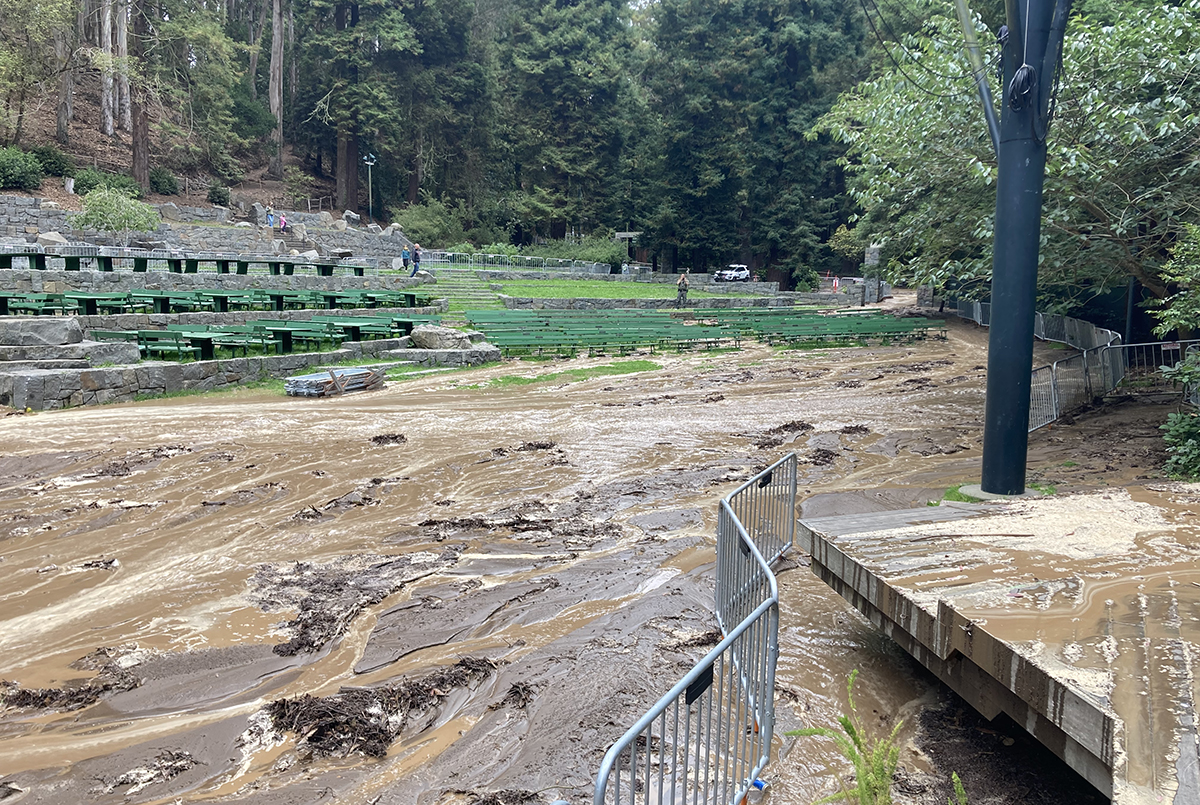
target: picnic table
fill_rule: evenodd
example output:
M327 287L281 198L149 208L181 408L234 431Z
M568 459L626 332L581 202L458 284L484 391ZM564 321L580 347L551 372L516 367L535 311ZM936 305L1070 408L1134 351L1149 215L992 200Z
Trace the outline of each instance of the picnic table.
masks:
M83 315L98 315L100 307L116 307L122 310L130 304L132 300L130 294L122 292L105 293L75 292L68 292L63 294L64 298L73 302L82 309Z
M13 257L22 257L26 259L30 268L45 270L46 266L46 255L40 246L32 247L13 247L0 247L0 269L12 269Z

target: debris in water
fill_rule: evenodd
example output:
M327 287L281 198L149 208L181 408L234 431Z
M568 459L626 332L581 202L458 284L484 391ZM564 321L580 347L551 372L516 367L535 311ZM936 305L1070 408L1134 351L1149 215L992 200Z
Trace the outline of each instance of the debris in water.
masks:
M490 792L483 792L458 789L444 792L450 794L469 796L468 805L526 805L530 803L539 802L539 792L513 789Z
M421 715L440 705L452 689L466 687L489 676L501 663L487 658L465 657L452 666L443 667L424 677L377 688L343 688L336 695L317 697L307 694L291 699L277 700L268 705L267 710L276 729L298 735L298 745L306 747L315 756L344 757L357 753L372 757L385 757L389 746L401 733L412 717Z
M524 443L515 449L519 452L525 451L546 450L550 450L558 445L552 441L531 441Z
M859 424L844 426L839 432L845 435L865 435L870 433L870 430L866 426Z
M377 446L393 445L398 444L403 444L407 442L407 437L403 434L381 434L370 437L370 442Z
M77 566L80 569L86 570L93 569L114 570L120 567L120 563L118 559L114 558L104 558L100 558L86 561Z
M80 685L68 688L22 689L15 682L0 681L0 703L17 709L28 709L74 711L88 706L99 700L103 695L124 692L138 687L141 681L129 669L141 663L148 654L132 645L119 648L102 647L72 663L71 667L80 670L97 670L97 675Z
M524 709L534 698L535 691L532 686L524 682L517 682L512 684L503 698L499 701L489 706L489 710L498 710L508 706Z
M380 602L410 582L456 563L461 548L448 548L439 555L427 552L396 556L355 556L343 557L324 565L302 562L259 567L253 581L260 598L259 603L265 611L295 608L299 612L283 626L292 636L289 640L272 648L275 653L284 656L316 652L329 642L342 636L356 616L364 609Z
M808 458L808 463L817 466L827 466L833 463L836 459L838 454L830 449L819 448L812 451Z
M187 751L165 750L156 757L152 765L130 769L112 780L95 789L92 793L109 794L123 786L131 786L125 793L126 797L133 795L152 785L168 781L198 764L192 755Z

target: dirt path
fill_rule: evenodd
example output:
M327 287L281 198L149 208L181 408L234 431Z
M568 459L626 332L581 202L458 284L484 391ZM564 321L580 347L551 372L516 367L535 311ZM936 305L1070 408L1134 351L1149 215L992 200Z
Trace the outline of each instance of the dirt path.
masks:
M0 677L11 682L0 718L0 802L178 802L183 801L403 803L590 801L590 778L606 748L716 640L710 608L716 501L740 482L790 449L800 454L805 514L920 504L979 474L985 331L955 323L949 341L853 350L778 352L759 346L732 353L652 356L661 370L569 383L487 387L501 375L559 372L564 364L519 363L412 381L341 400L295 400L246 394L114 406L0 419ZM954 712L937 686L803 567L782 574L781 727L830 724L844 706L844 679L861 668L860 702L883 722L906 715L911 802L939 802L950 768L991 763L980 750L948 758L916 747L947 731L925 713ZM1031 459L1040 478L1073 489L1131 477L1102 467L1121 466L1134 454L1068 428L1034 436ZM831 790L842 765L827 745L780 740L772 767L773 801L805 803ZM996 773L971 802L1028 802L1016 791L993 791ZM1140 474L1155 475L1152 439L1134 445ZM1148 431L1154 426L1130 414L1121 427ZM614 361L595 357L568 362L579 367Z

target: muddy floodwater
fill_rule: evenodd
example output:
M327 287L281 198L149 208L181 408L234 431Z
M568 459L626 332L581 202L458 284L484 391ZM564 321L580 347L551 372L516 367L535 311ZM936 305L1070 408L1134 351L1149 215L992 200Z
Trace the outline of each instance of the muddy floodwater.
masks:
M986 331L954 323L948 340L869 348L783 352L755 344L738 351L635 356L660 366L632 374L516 385L492 381L618 363L617 356L530 362L420 377L341 399L293 399L251 392L0 418L0 696L0 802L490 803L591 801L591 779L606 748L719 638L711 611L717 500L789 450L799 454L805 515L924 505L953 485L979 479ZM885 731L904 717L901 801L944 803L949 764L1021 749L1022 740L976 720L809 572L801 555L781 573L780 730L832 724L845 705L845 677L857 667L860 713ZM1107 466L1112 482L1157 476L1155 412L1121 419L1139 432L1115 446L1088 434L1086 423L1037 435L1030 450L1034 475L1067 490L1095 485ZM768 774L770 802L807 803L836 789L846 766L825 742L779 737ZM1029 791L1063 774L1017 760L987 779L971 802L1030 802ZM948 735L965 743L962 754L941 758Z

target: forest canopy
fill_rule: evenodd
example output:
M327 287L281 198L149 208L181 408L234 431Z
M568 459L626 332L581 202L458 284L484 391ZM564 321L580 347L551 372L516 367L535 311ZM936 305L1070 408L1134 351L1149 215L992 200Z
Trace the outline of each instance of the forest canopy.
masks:
M127 166L142 189L171 184L173 172L226 185L262 169L302 195L310 176L334 183L337 206L415 223L453 242L517 244L636 231L642 253L668 269L706 270L733 261L775 271L777 279L853 269L867 245L882 243L886 274L893 280L985 288L990 272L995 165L952 3L936 0L488 0L0 0L0 139L7 145L80 151L75 98L97 98L99 132L131 144ZM1162 6L1143 0L1078 0L1069 27L1050 138L1041 276L1045 296L1066 305L1134 277L1159 297L1174 292L1161 268L1187 224L1196 222L1197 125L1200 0ZM973 3L993 85L1002 3L983 0ZM57 125L30 130L33 114L53 108ZM374 156L368 200L367 155Z

